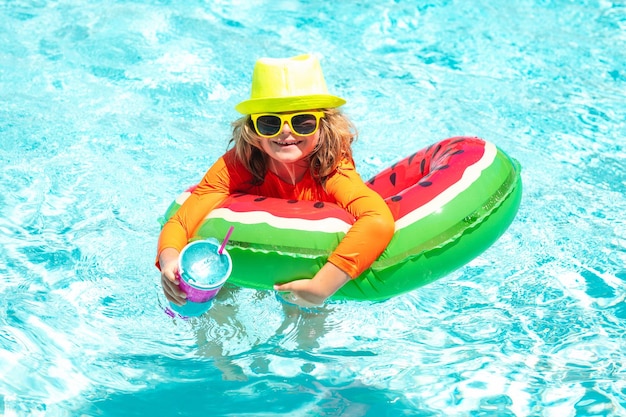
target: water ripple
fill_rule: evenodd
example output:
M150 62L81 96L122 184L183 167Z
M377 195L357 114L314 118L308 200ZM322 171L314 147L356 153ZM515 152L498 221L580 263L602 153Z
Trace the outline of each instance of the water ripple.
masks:
M235 14L229 2L152 3L42 2L9 2L0 9L0 95L4 106L0 113L0 276L0 413L16 415L132 415L237 415L357 415L623 415L625 386L626 253L624 147L624 64L626 8L620 1L583 2L531 1L494 5L440 1L425 4L341 2L320 3L304 12L291 2L242 1ZM186 322L163 314L165 303L153 263L159 216L176 193L199 177L226 146L236 103L249 92L249 69L258 55L282 56L310 51L319 52L330 89L349 99L347 110L362 133L354 157L365 178L436 139L461 134L480 135L495 142L523 164L524 200L516 221L495 245L462 269L426 287L385 302L335 302L322 309L301 310L282 303L271 292L225 287L209 314ZM258 20L282 24L261 27Z

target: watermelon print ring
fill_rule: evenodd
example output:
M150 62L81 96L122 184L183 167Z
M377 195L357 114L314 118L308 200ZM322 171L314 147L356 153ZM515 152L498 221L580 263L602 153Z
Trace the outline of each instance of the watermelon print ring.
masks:
M395 234L385 251L364 273L344 285L332 298L380 301L415 289L445 276L466 264L491 246L506 230L515 218L522 196L520 165L492 143L475 137L453 137L433 144L399 161L370 179L367 184L382 196L395 217ZM192 240L223 237L232 225L235 229L227 246L234 266L228 282L243 287L270 291L275 283L313 277L355 221L347 212L334 204L309 201L296 201L262 197L246 194L233 194L217 208L208 213ZM174 201L160 220L162 225L175 213L192 191L192 187Z

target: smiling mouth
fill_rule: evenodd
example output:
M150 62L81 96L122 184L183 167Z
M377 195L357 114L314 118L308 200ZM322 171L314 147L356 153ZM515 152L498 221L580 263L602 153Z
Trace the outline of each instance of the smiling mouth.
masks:
M285 147L295 145L297 145L302 142L298 141L273 141L274 144L281 147Z

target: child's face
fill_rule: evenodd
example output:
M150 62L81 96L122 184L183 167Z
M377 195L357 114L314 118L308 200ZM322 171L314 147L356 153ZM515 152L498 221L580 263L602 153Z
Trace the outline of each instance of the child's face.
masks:
M320 130L318 129L310 135L302 136L293 134L291 129L288 123L284 123L280 132L277 136L270 138L259 137L261 148L270 157L276 162L284 164L292 164L304 160L311 154L318 144L320 135Z

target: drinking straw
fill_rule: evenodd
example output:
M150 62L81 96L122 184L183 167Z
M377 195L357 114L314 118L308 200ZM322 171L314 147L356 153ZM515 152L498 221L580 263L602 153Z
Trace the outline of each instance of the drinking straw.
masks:
M219 249L218 250L218 254L220 254L221 255L235 227L231 226L230 227L224 238L224 239Z

